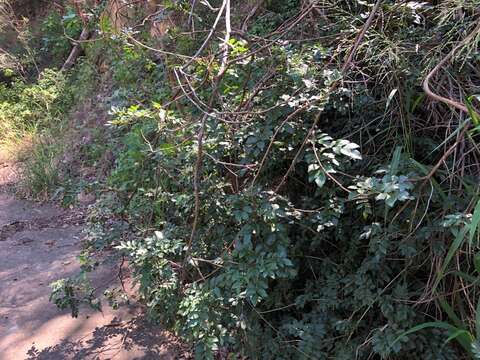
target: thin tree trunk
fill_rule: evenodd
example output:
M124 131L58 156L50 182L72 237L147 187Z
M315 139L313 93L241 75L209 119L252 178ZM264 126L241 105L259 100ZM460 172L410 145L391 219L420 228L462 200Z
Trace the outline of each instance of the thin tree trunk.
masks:
M78 40L72 49L66 61L62 67L62 71L65 71L70 69L75 63L79 55L81 54L82 50L81 46L81 42L86 40L90 37L90 32L87 27L84 27L80 36Z

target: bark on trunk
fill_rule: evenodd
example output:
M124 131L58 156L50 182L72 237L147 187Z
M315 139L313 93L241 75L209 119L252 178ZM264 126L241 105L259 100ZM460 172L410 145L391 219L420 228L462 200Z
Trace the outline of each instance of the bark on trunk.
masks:
M81 53L82 52L81 43L81 42L86 40L90 37L90 32L86 26L82 31L78 40L78 41L74 46L71 51L69 56L66 61L62 67L62 71L64 71L68 70L75 64L76 60Z

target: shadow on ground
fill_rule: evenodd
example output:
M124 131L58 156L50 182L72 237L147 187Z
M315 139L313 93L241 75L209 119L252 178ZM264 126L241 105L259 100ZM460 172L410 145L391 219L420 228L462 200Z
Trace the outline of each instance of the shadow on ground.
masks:
M128 353L128 360L173 359L188 359L186 353L180 350L182 346L171 336L167 333L163 333L147 322L143 316L137 316L129 321L123 322L118 318L114 318L110 323L96 328L88 337L88 339L77 339L73 341L68 339L63 340L58 344L41 349L32 346L27 353L27 360L48 360L69 359L73 360L96 359L120 359L124 358L122 354Z
M59 311L49 300L50 292L49 284L58 279L78 274L81 268L77 258L82 248L83 226L83 214L81 209L61 209L51 204L39 204L15 198L13 194L4 192L6 184L15 184L15 172L11 164L2 164L0 156L0 360L25 360L42 359L61 360L80 359L84 360L185 359L188 355L183 345L172 335L158 326L147 324L142 306L136 300L133 294L129 294L130 304L117 310L105 306L102 313L87 308L81 310L79 318L72 319L68 310ZM90 278L99 295L107 288L119 288L118 273L120 264L109 260L107 253L98 255L100 264ZM123 280L129 292L131 280L127 270Z

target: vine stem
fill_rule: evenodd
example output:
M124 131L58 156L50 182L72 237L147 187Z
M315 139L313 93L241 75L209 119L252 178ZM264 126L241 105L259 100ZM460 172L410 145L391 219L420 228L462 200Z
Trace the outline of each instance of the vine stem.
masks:
M186 270L186 264L191 256L192 248L196 234L199 220L201 203L200 188L201 174L203 159L203 146L205 135L206 122L210 114L208 113L204 113L200 123L200 127L197 138L197 157L194 172L194 181L193 181L195 201L194 216L190 237L186 247L186 251L182 266L182 282L185 281L187 273ZM211 108L217 96L220 82L227 69L229 50L229 44L231 33L231 7L230 0L224 0L211 33L213 32L224 10L225 10L225 26L226 28L224 42L224 50L222 56L222 61L217 76L215 77L214 88L209 103L209 107ZM198 54L202 49L202 48L196 53Z
M377 1L372 9L368 18L361 30L358 34L356 38L353 46L350 50L349 54L342 68L342 75L346 72L350 66L359 47L361 43L377 12L381 4L382 0L377 0Z
M346 60L341 70L342 76L343 77L349 68L360 45L368 29L371 25L376 14L383 0L377 0L377 1L372 9L368 18L364 25L358 34ZM315 118L315 119L304 140L299 149L295 155L286 173L277 187L276 186L275 192L278 192L282 188L290 174L293 170L298 159L302 153L308 141L315 130L323 112L321 109ZM336 89L339 83L340 82L336 81L330 86L329 93Z
M464 46L480 33L480 20L478 24L472 32L461 41L439 62L428 74L423 82L423 89L428 96L433 99L446 104L468 114L469 112L465 105L455 100L441 96L433 92L430 88L430 81L433 76L449 61L458 50Z

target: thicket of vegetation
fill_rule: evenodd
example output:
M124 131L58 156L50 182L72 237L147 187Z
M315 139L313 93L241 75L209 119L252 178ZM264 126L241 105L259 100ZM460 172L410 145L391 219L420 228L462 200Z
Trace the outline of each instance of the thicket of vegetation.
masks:
M480 89L480 5L477 0L441 0L432 2L336 0L87 1L32 8L34 16L19 5L1 0L0 123L4 146L23 149L25 194L71 205L83 194L95 194L96 202L89 207L88 230L81 264L87 273L96 267L90 256L103 249L113 249L118 261L128 260L151 319L171 328L193 345L198 359L222 358L283 359L451 359L480 358L479 282L480 269L479 143L480 116L476 111ZM77 314L82 303L101 306L83 274L53 284L52 302ZM70 70L63 65L80 34L88 34L78 46L84 50ZM120 289L112 289L105 295L115 307L125 299Z

